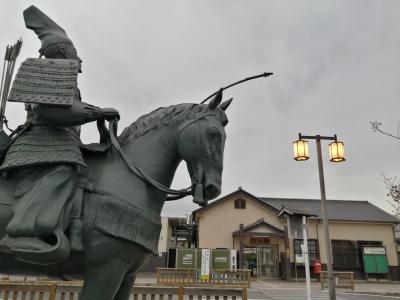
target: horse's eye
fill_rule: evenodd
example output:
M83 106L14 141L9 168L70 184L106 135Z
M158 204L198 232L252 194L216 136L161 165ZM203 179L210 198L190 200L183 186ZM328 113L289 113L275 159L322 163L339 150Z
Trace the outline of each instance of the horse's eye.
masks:
M215 138L217 138L221 137L221 134L218 129L214 128L210 128L208 131L208 135L209 133L210 137Z

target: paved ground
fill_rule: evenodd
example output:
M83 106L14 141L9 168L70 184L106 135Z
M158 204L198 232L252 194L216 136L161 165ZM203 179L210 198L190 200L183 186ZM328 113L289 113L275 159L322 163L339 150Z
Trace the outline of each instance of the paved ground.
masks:
M372 300L379 299L387 299L381 296L393 296L398 297L392 299L400 299L400 282L376 282L356 281L354 293L347 289L337 289L337 298L346 299L368 299ZM297 299L306 299L305 282L295 282L273 281L262 281L258 280L252 282L251 289L252 290L261 292L268 297L268 293L273 296L287 293L288 299L296 299L288 296L294 295L300 296L302 297ZM312 282L311 287L312 295L315 295L315 299L327 299L327 291L321 291L319 282ZM381 298L374 298L370 296L373 294L379 294ZM278 299L286 299L284 298L275 298ZM272 297L271 299L276 299ZM361 296L357 295L361 294Z
M251 289L249 289L249 300L307 300L306 295L305 282L263 281L256 280L252 282ZM373 282L357 281L355 285L355 291L353 292L343 289L337 289L337 300L389 300L400 299L400 282L395 282L391 283L387 282ZM321 291L319 282L311 282L312 300L327 300L329 299L327 291ZM140 273L137 278L136 283L141 284L155 284L156 280L153 274Z
M258 289L253 289L249 290L249 300L307 300L305 289L266 289L260 288ZM338 291L336 299L339 300L378 300L382 299L389 300L400 299L400 296L373 295L367 294L361 294L342 292ZM311 300L328 300L329 298L327 291L317 291L313 290L311 296Z
M307 299L306 296L305 282L260 281L253 281L252 287L249 291L249 299L282 300L298 300ZM384 282L379 283L360 281L355 283L355 290L354 292L344 289L337 289L337 300L373 300L384 299L388 300L393 299L400 299L400 285L398 282L394 283ZM311 295L313 300L325 300L329 299L327 291L321 291L320 286L318 282L312 282L311 287Z

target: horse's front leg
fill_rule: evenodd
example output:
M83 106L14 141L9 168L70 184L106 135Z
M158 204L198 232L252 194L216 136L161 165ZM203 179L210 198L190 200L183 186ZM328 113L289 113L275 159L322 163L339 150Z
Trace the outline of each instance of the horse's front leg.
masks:
M87 265L85 269L84 284L81 293L80 300L113 300L115 296L119 291L122 283L124 280L125 275L129 267L125 261L117 258L112 258L101 264L93 264ZM129 299L127 298L116 298L119 299Z

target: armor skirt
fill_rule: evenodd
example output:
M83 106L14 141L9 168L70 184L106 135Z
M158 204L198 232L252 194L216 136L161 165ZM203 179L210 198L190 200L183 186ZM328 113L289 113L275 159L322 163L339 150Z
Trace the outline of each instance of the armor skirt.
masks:
M79 146L81 142L77 130L72 127L58 127L43 125L33 125L22 133L10 147L3 163L0 167L0 170L4 170L19 167L47 164L71 163L86 166L83 159Z

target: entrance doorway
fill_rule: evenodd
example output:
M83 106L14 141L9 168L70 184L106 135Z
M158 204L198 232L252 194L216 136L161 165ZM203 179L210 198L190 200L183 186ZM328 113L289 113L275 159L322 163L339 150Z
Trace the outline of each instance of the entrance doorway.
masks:
M278 268L279 264L278 255L278 245L258 245L257 248L257 279L271 279L278 278Z

